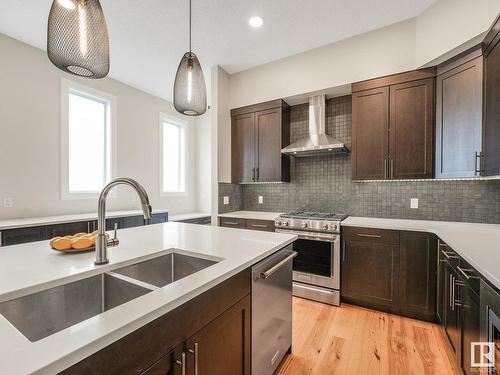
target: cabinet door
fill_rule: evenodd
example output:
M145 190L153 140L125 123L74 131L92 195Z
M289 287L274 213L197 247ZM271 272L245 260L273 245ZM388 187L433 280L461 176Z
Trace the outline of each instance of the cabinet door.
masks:
M186 346L188 355L187 366L187 374L210 375L214 374L221 375L241 375L245 374L250 375L250 302L249 295L240 301L202 329L196 334L186 341ZM197 366L198 371L194 371Z
M461 366L465 374L477 374L477 368L471 368L471 342L480 342L480 309L479 296L476 295L472 289L471 289L466 285L462 287L461 302L460 300L462 315L462 345ZM474 358L480 358L479 347L477 349Z
M160 213L156 214L153 214L152 217L152 223L155 224L161 223L168 222L168 213Z
M389 87L383 87L375 89L353 93L352 98L352 158L353 180L376 179L382 179L387 178L388 159L388 139L389 117Z
M88 233L92 232L92 227L91 222L86 221L84 222L79 222L60 224L52 225L47 228L50 237L62 236L73 235L77 233Z
M231 162L232 178L233 183L248 182L254 181L256 176L256 162L255 145L256 141L255 120L255 116L254 112L249 114L240 115L232 117L232 145L231 150L232 158Z
M454 355L457 362L460 360L461 346L461 332L460 325L461 327L459 307L455 302L457 295L457 284L456 286L457 275L449 264L446 262L445 271L445 283L444 330L449 342L452 352Z
M138 215L136 216L128 216L123 218L123 228L130 228L134 227L143 226L145 225L143 215Z
M430 321L435 321L436 307L436 290L437 246L437 240L434 235L425 233L411 232L400 232L400 262L399 305L400 311L403 315Z
M394 85L390 87L390 145L389 149L390 159L390 175L392 179L433 178L434 132L434 79L432 78Z
M445 296L445 262L446 260L444 255L441 250L441 243L439 240L438 245L438 253L437 276L437 287L436 312L436 316L439 323L444 323L444 318Z
M397 311L398 303L399 257L399 244L386 243L380 239L382 235L362 233L353 233L348 236L344 243L341 271L341 294L344 301L385 311Z
M485 55L484 80L485 89L484 90L484 98L485 102L484 109L484 118L483 143L484 159L483 170L485 175L496 175L500 174L500 85L500 48L499 37L497 36L492 44L494 47ZM498 31L498 24L499 20L497 17L497 23L496 30Z
M20 244L39 241L46 239L47 235L46 227L30 227L26 228L11 229L0 232L1 237L1 246L7 246Z
M285 156L281 155L282 115L282 108L276 108L255 113L255 117L257 133L256 153L257 157L256 172L256 180L262 182L270 182L281 181L282 169L282 160Z
M247 226L247 219L233 218L220 217L220 226L223 227L240 228L245 229Z
M106 220L106 230L109 231L114 230L116 225L116 229L124 229L125 227L125 222L124 218L109 218L107 219Z
M482 119L483 77L483 57L480 56L440 75L437 77L436 102L436 177L446 178L457 177L471 177L476 176L480 169L480 163L476 155L480 155L482 148Z

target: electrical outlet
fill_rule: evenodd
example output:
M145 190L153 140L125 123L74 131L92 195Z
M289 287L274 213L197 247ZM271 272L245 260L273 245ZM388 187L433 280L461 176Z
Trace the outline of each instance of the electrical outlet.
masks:
M12 208L14 205L13 198L9 197L10 198L4 198L3 201L3 207L6 208Z
M264 202L264 200L263 196L258 196L258 202L259 204L263 204Z
M413 209L418 209L419 205L419 199L417 198L411 198L410 203L410 208Z
M228 205L229 203L229 196L224 196L223 199L223 203L224 205Z

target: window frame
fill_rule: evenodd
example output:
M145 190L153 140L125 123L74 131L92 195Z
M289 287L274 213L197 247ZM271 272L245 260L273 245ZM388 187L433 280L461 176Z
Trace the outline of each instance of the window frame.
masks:
M189 140L190 138L188 122L184 119L161 112L159 114L159 191L161 197L185 197L189 195L189 165L188 156ZM164 121L178 126L182 128L184 132L184 148L183 152L184 162L184 192L170 192L164 191L163 181L164 177L164 167L163 163L164 157L164 144L163 140L164 132Z
M95 199L99 197L100 192L75 192L69 190L69 94L75 93L83 97L97 101L106 105L107 127L107 147L105 151L107 154L107 165L105 168L109 174L105 177L106 183L113 179L116 175L116 161L117 149L116 145L117 135L117 98L107 93L61 77L61 116L60 120L61 128L61 146L60 162L61 172L61 200L74 200ZM110 197L116 197L116 192L110 192Z

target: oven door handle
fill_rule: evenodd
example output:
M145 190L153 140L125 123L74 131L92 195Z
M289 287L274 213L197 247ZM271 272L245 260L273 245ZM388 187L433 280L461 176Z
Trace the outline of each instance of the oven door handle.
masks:
M275 232L280 233L288 234L297 235L299 239L313 240L327 242L336 242L339 240L340 236L336 234L332 235L324 235L319 233L315 233L307 232L305 233L300 231L288 230L280 229L276 229Z
M294 251L292 253L266 271L260 273L260 279L266 279L270 277L273 274L298 255L298 253Z

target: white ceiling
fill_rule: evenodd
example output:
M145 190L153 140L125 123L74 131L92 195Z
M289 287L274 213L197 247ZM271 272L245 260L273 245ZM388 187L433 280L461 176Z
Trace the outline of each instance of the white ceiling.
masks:
M416 16L436 0L219 0L193 0L193 51L199 55L206 77L211 66L219 64L230 74L398 22ZM111 77L145 91L171 101L173 82L177 66L182 55L188 48L187 29L187 0L100 0L107 19L111 42ZM42 49L46 46L46 22L52 0L0 0L0 32ZM251 15L261 15L264 19L264 27L254 30L247 24Z

